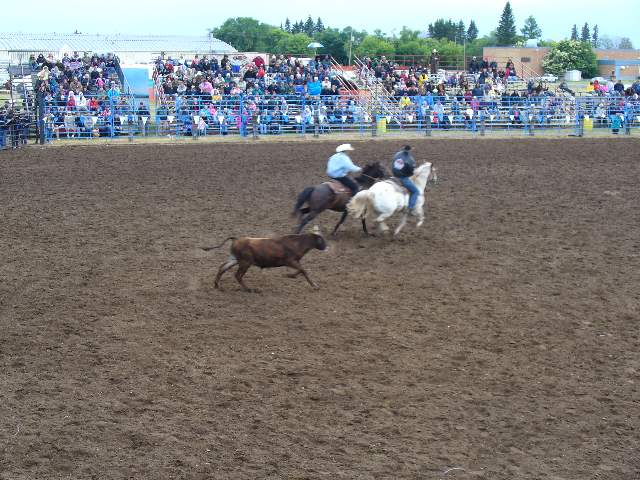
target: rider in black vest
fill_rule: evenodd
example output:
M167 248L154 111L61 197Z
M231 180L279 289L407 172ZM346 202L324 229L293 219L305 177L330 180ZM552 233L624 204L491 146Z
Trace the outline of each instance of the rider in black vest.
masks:
M413 174L416 164L415 160L410 153L411 147L407 145L404 149L395 154L393 158L392 171L394 176L398 178L403 185L410 193L408 208L411 213L415 214L414 209L420 192L413 182L410 178Z

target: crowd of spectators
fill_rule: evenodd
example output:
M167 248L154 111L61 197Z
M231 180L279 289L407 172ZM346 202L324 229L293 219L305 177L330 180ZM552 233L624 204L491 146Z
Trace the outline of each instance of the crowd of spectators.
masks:
M246 134L248 124L254 125L262 133L278 133L288 127L302 129L316 121L322 124L323 128L356 121L355 102L345 102L339 97L341 82L331 67L331 56L319 55L307 62L291 56L272 56L267 63L260 55L249 62L242 63L236 57L225 55L221 58L196 55L193 59L177 58L158 59L155 68L155 80L162 101L156 116L164 131L168 131L172 121L179 121L188 136L195 127L200 135L214 129L225 135L231 126ZM314 107L314 100L322 97L322 102Z
M136 131L144 133L149 123L154 122L159 134L204 135L211 133L227 134L235 130L244 136L253 131L263 134L278 134L285 130L306 131L317 125L321 132L367 125L379 118L386 118L389 128L411 126L447 129L462 126L476 130L480 122L521 127L534 124L541 127L572 124L578 118L591 118L595 127L609 125L617 118L640 122L640 81L626 87L621 81L593 81L587 92L595 101L574 102L575 93L562 84L553 91L541 82L518 82L513 62L509 61L501 68L494 62L473 58L466 72L448 72L439 69L439 58L434 51L427 63L403 67L382 57L365 59L357 74L370 85L375 82L387 89L386 104L369 105L367 101L344 90L345 80L335 72L330 56L320 55L306 62L291 56L272 56L267 62L261 55L248 62L240 56L196 55L192 58L159 58L155 63L154 75L158 97L154 118L143 101L134 108L130 97L121 94L117 71L117 58L112 55L65 55L58 60L40 55L31 58L32 69L37 72L36 90L44 98L46 109L45 124L47 137L110 136Z
M255 57L252 61L243 63L233 57L225 55L221 58L196 55L193 59L177 58L157 59L155 68L157 84L164 95L173 97L180 96L201 96L215 101L224 95L322 95L338 94L340 83L331 69L331 59L329 55L320 55L305 63L294 57L281 55L272 57L267 64L261 56Z
M380 82L391 95L399 97L403 95L412 96L424 95L428 92L438 96L475 91L475 96L491 95L496 96L504 94L511 83L518 81L514 64L511 60L507 62L504 69L499 69L497 62L477 61L474 56L468 71L447 71L438 69L434 71L434 61L427 64L416 63L406 67L393 62L384 56L377 58L364 57L359 74L367 83Z
M121 83L118 76L118 58L112 54L94 54L73 52L72 56L66 53L57 60L52 54L32 56L29 61L33 72L37 72L35 85L36 97L44 99L46 133L48 137L61 135L71 138L78 136L111 136L120 132L131 122L132 106L129 99L121 95Z
M31 125L31 117L26 110L21 110L16 108L7 101L0 107L0 150L12 148L16 149L26 144L29 137L29 132Z

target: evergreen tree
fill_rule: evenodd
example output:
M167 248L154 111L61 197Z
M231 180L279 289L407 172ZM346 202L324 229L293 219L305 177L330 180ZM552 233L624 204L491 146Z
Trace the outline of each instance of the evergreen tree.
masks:
M593 48L599 48L600 43L599 40L599 32L598 25L596 24L593 29L592 38L592 44Z
M474 21L475 20L471 20L466 34L467 39L470 43L477 39L478 35L478 29Z
M295 22L292 27L291 29L291 33L294 34L301 33L302 29L302 22Z
M319 33L320 32L324 31L325 29L324 25L320 17L318 17L315 27L315 31Z
M440 39L447 39L455 43L458 29L458 25L450 19L446 20L441 18L435 21L434 23L429 25L428 30L429 34L431 38Z
M312 36L315 30L315 23L312 19L310 15L309 15L303 27L303 32L309 36Z
M578 41L578 37L577 26L578 25L574 24L571 31L571 35L570 39L573 41Z
M286 33L291 33L291 24L289 18L287 17L285 21L284 27L284 31L288 32Z
M456 30L456 39L459 43L463 43L466 38L466 29L463 21L461 20L460 20L457 25Z
M587 43L590 41L591 36L588 24L586 21L583 27L582 28L580 41Z
M531 15L525 19L524 26L521 30L522 35L524 36L525 40L534 39L540 38L542 36L542 32L540 28L537 23L536 19Z
M515 44L517 39L516 36L516 27L513 12L509 1L507 1L501 16L498 28L496 32L497 44L500 46L511 46Z

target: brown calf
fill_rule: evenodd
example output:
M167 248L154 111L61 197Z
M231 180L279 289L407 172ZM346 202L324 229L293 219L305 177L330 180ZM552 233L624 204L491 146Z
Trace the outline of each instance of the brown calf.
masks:
M235 278L245 291L250 291L243 281L243 277L252 265L262 268L270 268L287 266L297 270L289 277L295 277L302 273L312 287L319 288L309 277L306 272L300 264L301 258L311 249L325 250L327 246L322 236L317 234L299 234L270 238L230 237L216 247L206 247L202 249L207 251L220 247L229 240L232 240L230 258L220 266L215 281L215 288L219 288L219 282L222 275L234 266L238 265L238 269L235 274Z

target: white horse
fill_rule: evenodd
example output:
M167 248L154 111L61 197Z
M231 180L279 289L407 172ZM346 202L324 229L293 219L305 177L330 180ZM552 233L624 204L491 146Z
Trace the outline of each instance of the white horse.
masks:
M406 223L409 212L408 211L409 192L400 184L392 180L386 180L377 183L367 190L357 193L351 200L347 206L348 211L357 218L365 219L368 213L373 214L373 219L380 231L384 232L390 230L384 221L397 212L403 211L402 219L394 232L394 236L398 235ZM424 221L424 191L429 180L437 181L436 169L430 162L426 162L415 169L414 174L411 178L420 192L415 208L418 217L416 226L420 227Z

